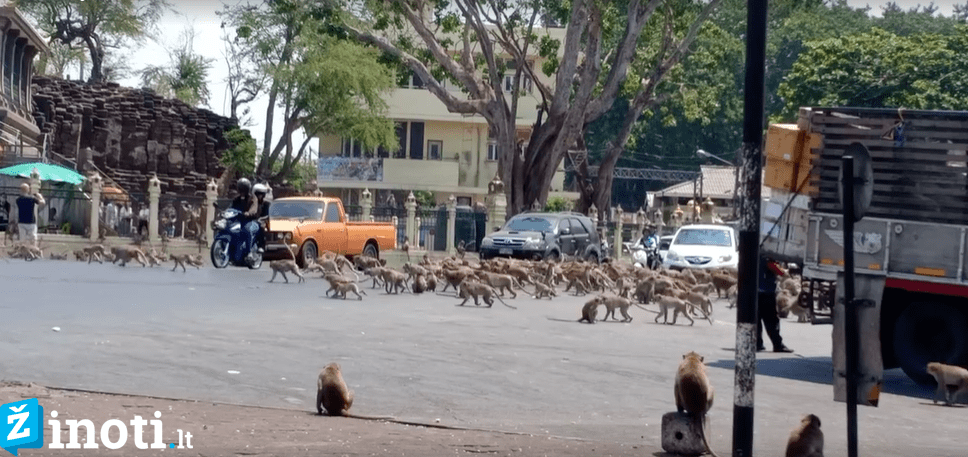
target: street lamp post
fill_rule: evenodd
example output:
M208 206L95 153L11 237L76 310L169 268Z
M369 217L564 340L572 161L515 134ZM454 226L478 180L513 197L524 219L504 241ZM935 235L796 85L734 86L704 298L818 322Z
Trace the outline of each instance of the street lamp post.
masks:
M738 203L739 205L737 190L739 186L738 182L739 178L738 168L736 164L706 151L702 149L698 149L695 153L699 156L712 158L725 163L733 167L734 177L733 202L732 205L733 220L737 218Z

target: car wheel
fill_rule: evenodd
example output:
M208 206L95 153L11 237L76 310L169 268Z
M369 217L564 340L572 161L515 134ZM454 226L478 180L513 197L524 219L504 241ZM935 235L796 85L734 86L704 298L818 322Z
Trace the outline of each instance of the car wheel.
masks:
M364 247L362 255L369 257L375 258L379 259L379 253L378 248L375 243L370 242Z
M305 268L309 265L316 262L318 256L318 252L317 247L314 241L308 239L303 245L301 249L300 263L301 263L300 267Z
M597 253L593 251L590 251L586 256L586 261L590 263L598 264L601 262Z
M560 262L561 258L561 257L560 253L556 250L552 250L545 258L555 263Z

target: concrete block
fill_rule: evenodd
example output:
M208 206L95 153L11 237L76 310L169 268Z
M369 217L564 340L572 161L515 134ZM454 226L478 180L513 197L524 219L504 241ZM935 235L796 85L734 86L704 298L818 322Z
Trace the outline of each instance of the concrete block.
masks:
M705 453L706 449L702 440L702 425L700 421L684 413L669 412L663 415L661 425L661 444L663 451L674 454L685 455L700 455Z

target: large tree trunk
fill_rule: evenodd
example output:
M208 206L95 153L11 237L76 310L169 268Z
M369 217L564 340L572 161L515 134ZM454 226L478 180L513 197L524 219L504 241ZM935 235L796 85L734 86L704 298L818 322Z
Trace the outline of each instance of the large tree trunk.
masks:
M90 54L92 67L88 82L92 84L103 83L104 81L103 64L105 56L104 51L93 37L86 37L84 40Z

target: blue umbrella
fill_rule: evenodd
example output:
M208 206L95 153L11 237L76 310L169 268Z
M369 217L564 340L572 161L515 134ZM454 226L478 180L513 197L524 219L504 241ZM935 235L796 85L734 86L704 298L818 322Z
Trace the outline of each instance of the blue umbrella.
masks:
M29 178L33 169L38 169L41 181L47 181L62 182L77 185L84 181L85 177L73 170L57 165L35 162L16 165L0 169L0 174L24 178Z

